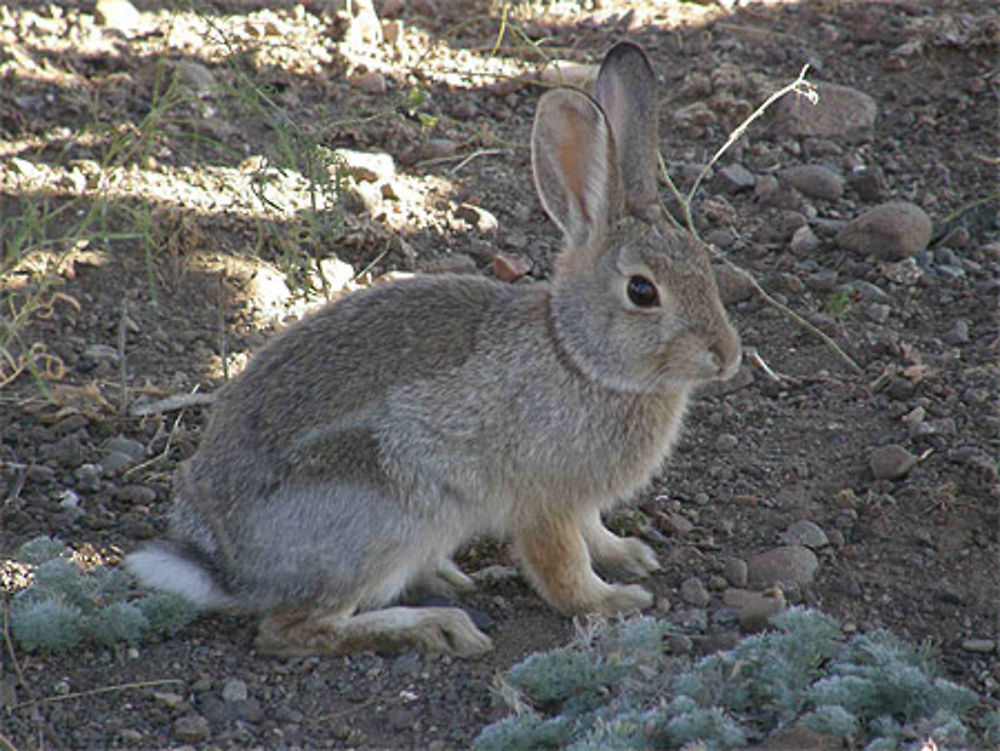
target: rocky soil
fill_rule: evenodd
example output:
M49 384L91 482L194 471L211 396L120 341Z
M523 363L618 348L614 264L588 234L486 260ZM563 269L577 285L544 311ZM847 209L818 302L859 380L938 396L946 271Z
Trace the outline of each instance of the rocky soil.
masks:
M547 278L560 241L533 194L527 145L535 105L543 88L562 79L585 83L610 44L627 37L646 48L661 79L661 151L673 181L685 192L734 127L807 64L821 99L815 107L794 94L780 101L715 164L695 195L694 218L700 235L759 280L772 302L764 301L740 274L720 266L720 284L746 349L745 366L733 381L706 389L693 406L683 440L661 479L611 524L651 541L665 569L651 578L658 614L676 624L675 652L703 653L729 645L788 601L814 604L854 631L881 627L937 646L944 675L975 690L994 708L1000 696L1000 569L997 386L1000 277L996 135L998 15L991 1L688 3L647 0L517 6L438 0L354 4L353 18L334 2L266 3L230 0L201 4L103 0L95 4L10 2L0 8L0 317L0 557L41 533L60 537L86 562L114 564L138 542L163 532L171 473L197 446L209 394L279 327L323 298L396 272L469 271L525 285ZM242 618L205 617L162 641L54 655L26 653L5 642L0 668L0 749L168 748L466 748L483 725L508 712L493 688L496 676L528 653L566 642L574 624L548 610L519 577L502 572L514 563L501 541L482 541L459 556L466 572L485 571L465 605L487 616L496 651L475 662L419 654L276 660L252 652L253 623ZM846 358L771 303L785 305L840 347ZM161 403L181 394L183 409Z

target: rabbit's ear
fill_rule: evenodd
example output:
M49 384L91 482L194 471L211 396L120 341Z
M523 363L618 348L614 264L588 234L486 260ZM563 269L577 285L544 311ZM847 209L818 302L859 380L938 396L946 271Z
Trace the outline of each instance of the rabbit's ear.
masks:
M532 170L537 192L546 211L566 236L570 248L579 254L583 249L598 247L595 241L606 234L610 221L621 211L621 188L611 135L606 118L597 103L582 91L569 89L553 89L539 100L532 132Z
M620 42L607 53L601 66L595 86L595 97L606 115L616 147L619 171L623 178L626 207L630 213L642 214L657 203L658 127L656 79L648 58L641 48L629 42Z

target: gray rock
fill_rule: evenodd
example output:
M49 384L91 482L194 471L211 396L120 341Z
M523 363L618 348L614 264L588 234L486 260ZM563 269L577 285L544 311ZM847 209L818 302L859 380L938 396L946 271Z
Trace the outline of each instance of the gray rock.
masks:
M878 447L871 451L869 457L869 464L873 474L876 479L898 480L906 476L913 466L918 462L918 458L903 447L897 444L891 444L886 446Z
M101 469L102 475L106 477L111 477L137 462L130 456L120 452L114 451L107 454L100 460L98 464Z
M715 265L713 268L715 273L716 281L721 300L725 305L729 305L750 299L756 293L752 280L748 275L739 272L725 265Z
M748 583L751 588L759 590L767 589L782 584L794 586L809 585L813 580L819 564L816 555L808 548L797 545L790 545L776 548L752 557L748 562Z
M763 594L752 593L748 600L739 610L738 619L740 626L745 632L754 633L765 630L770 624L770 619L787 609L787 604L784 596L779 588Z
M788 545L798 545L814 549L825 547L829 544L829 540L823 529L813 522L808 520L799 520L790 525L780 537L783 542Z
M65 468L74 468L82 464L86 456L86 450L82 443L76 436L68 435L55 443L43 446L41 450L43 458Z
M697 577L689 577L682 582L680 590L682 599L689 604L699 608L704 608L711 602L711 596L700 579Z
M173 725L173 731L176 739L187 743L197 743L205 740L210 737L211 731L208 720L204 717L198 714L191 714L178 718Z
M831 169L818 165L797 165L781 170L779 176L805 195L815 198L831 201L837 200L843 195L844 181L842 177Z
M86 463L79 466L76 470L74 474L77 481L77 486L79 490L88 491L94 491L100 489L102 472L101 467L90 463Z
M819 239L808 225L804 225L795 230L789 244L789 248L794 255L803 256L808 256L813 254L819 248Z
M932 229L931 220L919 206L905 201L893 201L876 206L851 222L838 233L836 240L842 248L863 255L871 255L888 260L900 260L924 250L931 239Z
M880 201L885 191L885 179L881 170L876 167L858 167L852 170L848 178L848 183L862 200L868 202Z
M715 443L716 449L722 452L728 452L733 450L739 446L739 439L735 434L723 433L718 436Z
M980 654L991 654L996 650L997 646L996 642L992 639L968 639L963 641L961 645L964 651Z
M857 89L828 83L817 83L816 88L819 98L815 105L796 93L790 92L777 101L772 109L770 131L776 135L841 139L854 142L870 138L877 115L877 104L873 98Z
M741 164L736 163L728 165L719 170L713 182L715 186L719 191L730 194L751 190L755 185L757 178L753 173Z
M223 700L228 703L246 701L248 697L248 689L246 683L240 679L230 678L225 681L222 687L221 694Z
M124 454L135 460L143 459L147 453L144 444L136 440L120 435L111 439L105 447L106 451L109 453L115 452Z
M957 319L950 329L942 335L942 340L949 344L956 345L967 344L970 340L970 330L969 321L965 319Z
M732 557L734 558L727 558L723 565L723 574L729 583L733 586L738 588L742 588L746 586L748 578L748 565L743 559Z

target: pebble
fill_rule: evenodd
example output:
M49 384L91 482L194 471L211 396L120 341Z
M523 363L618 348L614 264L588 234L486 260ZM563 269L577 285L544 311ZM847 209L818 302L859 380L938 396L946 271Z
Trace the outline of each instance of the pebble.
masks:
M720 451L731 451L737 448L739 444L739 438L733 434L723 433L718 436L715 443L716 449Z
M680 513L672 512L666 512L658 516L658 525L661 530L670 534L681 536L689 534L693 531L694 525L689 519Z
M351 86L366 93L373 94L378 94L385 93L388 88L387 80L382 74L376 71L369 71L367 72L357 72L349 75L347 79Z
M803 726L781 728L770 735L760 743L751 747L748 751L838 751L843 748L843 740L838 736L822 733Z
M819 292L831 292L837 288L838 273L836 270L823 268L807 276L804 281L805 286L811 290Z
M503 253L497 253L492 260L492 269L495 276L501 281L512 282L523 277L528 274L531 268L530 262L522 256Z
M136 460L144 458L146 454L146 449L144 444L136 440L122 435L118 435L110 440L105 447L108 453L118 452Z
M747 586L748 574L748 565L743 559L732 557L726 559L723 565L723 574L727 580L732 586L741 588Z
M170 709L178 709L186 702L183 696L179 694L171 692L155 692L152 694L154 701Z
M416 161L436 159L453 155L457 151L458 145L454 140L443 138L431 138L419 148Z
M713 267L720 298L725 305L730 305L750 299L755 293L752 278L725 265L717 265Z
M190 60L181 60L175 64L174 71L180 84L197 97L206 97L218 90L218 83L213 73L203 64Z
M991 654L997 649L997 643L992 639L969 639L962 642L962 649L968 652L980 654Z
M240 679L230 678L225 681L222 687L221 694L223 700L228 703L246 701L248 697L248 689L246 683Z
M776 548L752 557L748 562L748 583L751 588L759 590L771 588L781 584L797 586L810 584L814 578L819 564L816 555L809 549L803 546L791 545Z
M733 194L753 189L757 179L753 173L742 165L737 163L728 165L719 170L712 184L722 193Z
M74 473L77 483L77 489L85 491L94 491L100 489L102 473L101 467L90 463L86 463L79 466Z
M682 582L680 589L682 599L689 604L699 608L705 608L711 601L711 595L698 577L689 577Z
M875 207L852 221L837 234L836 241L842 248L863 255L871 255L888 260L900 260L924 250L931 239L932 229L931 220L919 206L905 201L892 201Z
M877 113L877 105L874 99L866 93L850 87L821 82L815 85L819 100L814 104L794 92L790 92L776 102L771 111L771 132L777 135L808 137L835 138L855 142L871 137Z
M750 596L739 610L738 619L741 628L748 633L756 633L764 630L769 626L771 618L787 609L786 599L780 589L776 589L763 593L750 592Z
M95 7L95 15L99 24L105 27L119 31L128 37L135 33L140 21L140 15L134 5L128 0L98 0Z
M873 202L881 200L885 191L885 177L881 170L876 167L867 167L862 166L853 168L848 178L848 183L862 200L866 202Z
M198 714L191 714L178 718L173 725L174 736L179 740L183 742L196 743L206 740L210 737L211 731L208 721L202 716Z
M970 328L969 321L965 319L959 319L955 321L950 329L942 335L942 340L949 344L956 345L967 344L970 340Z
M487 232L496 230L499 224L497 218L490 212L480 207L466 203L458 205L454 212L455 217L478 229L480 232Z
M875 479L897 480L904 478L917 462L918 458L911 453L904 447L897 444L890 445L874 448L869 455L869 464Z
M829 540L823 529L814 522L807 520L799 520L790 525L786 531L780 535L781 541L788 545L799 545L814 549L821 548L829 545Z
M53 444L44 445L41 449L41 453L44 459L55 463L64 468L74 468L82 464L86 456L86 450L81 441L73 435L69 435Z
M815 198L831 201L835 201L842 197L844 189L844 181L842 177L831 169L818 165L797 165L781 170L779 176L805 195Z
M134 458L121 452L113 451L105 455L98 463L103 476L110 477L115 475L136 462Z
M808 225L804 225L795 230L789 244L789 248L794 255L803 256L812 255L819 247L819 239Z

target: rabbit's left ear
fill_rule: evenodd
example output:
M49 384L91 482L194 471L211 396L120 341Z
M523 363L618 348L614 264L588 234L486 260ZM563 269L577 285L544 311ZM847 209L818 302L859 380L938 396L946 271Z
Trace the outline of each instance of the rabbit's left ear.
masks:
M594 95L607 117L617 153L619 172L623 180L626 208L629 213L642 215L658 202L657 183L658 153L658 120L655 76L648 58L641 48L629 42L620 42L606 54L597 77Z

